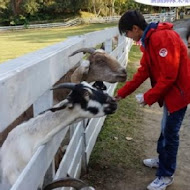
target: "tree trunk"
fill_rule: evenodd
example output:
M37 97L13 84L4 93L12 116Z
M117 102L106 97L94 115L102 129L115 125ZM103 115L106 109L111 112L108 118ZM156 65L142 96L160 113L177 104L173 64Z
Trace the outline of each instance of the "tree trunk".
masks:
M114 16L115 12L115 0L112 0L111 6L112 4L111 9L111 16Z
M93 5L93 11L96 16L97 16L96 9L95 0L92 1Z
M10 4L11 3L12 10L15 17L16 16L20 14L21 12L20 8L20 4L21 4L23 0L11 0Z

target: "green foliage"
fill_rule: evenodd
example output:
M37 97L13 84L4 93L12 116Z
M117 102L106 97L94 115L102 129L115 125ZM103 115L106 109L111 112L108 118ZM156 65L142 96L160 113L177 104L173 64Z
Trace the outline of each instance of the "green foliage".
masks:
M146 12L151 10L152 8L152 6L142 4L138 3L133 0L127 0L127 2L126 0L124 4L123 0L121 5L120 3L121 7L120 6L121 11L119 12L123 13L127 10L137 10L143 12L141 13L146 13Z
M7 9L7 5L9 1L10 0L0 0L0 9L2 11L1 9Z
M25 25L25 29L26 27L27 29L28 21L26 17L22 15L19 15L15 17L10 17L10 25L14 25L12 26L17 25Z
M96 16L92 13L81 11L79 11L80 17L83 18L92 18Z
M0 24L6 25L13 24L22 24L24 19L19 19L19 15L26 17L27 23L32 21L51 20L59 19L67 17L70 17L70 15L78 15L80 11L83 11L92 13L96 16L102 16L119 15L127 10L131 9L135 9L139 10L143 12L152 12L152 7L136 3L132 0L0 0Z
M35 15L33 14L37 13L38 9L40 8L40 4L35 0L25 0L23 4L22 5L22 12L23 10L24 14L29 15Z

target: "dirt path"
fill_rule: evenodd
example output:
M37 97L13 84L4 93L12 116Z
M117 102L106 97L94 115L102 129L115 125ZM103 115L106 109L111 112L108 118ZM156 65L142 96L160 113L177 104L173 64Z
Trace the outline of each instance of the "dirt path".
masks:
M190 170L190 108L188 108L185 118L185 119L181 128L180 141L180 145L178 155L178 166L175 175L175 180L173 184L169 187L166 189L171 190L190 190L189 176ZM162 108L161 108L156 104L151 107L151 108L147 107L143 108L144 114L144 121L142 124L144 131L145 142L144 142L146 149L144 150L147 157L148 158L152 157L157 156L156 151L156 145L160 132L160 123L162 115ZM143 179L138 177L138 179L136 183L136 186L132 187L131 188L131 190L142 190L146 189L146 185L154 179L154 177L156 170L147 168L143 173L144 173ZM120 190L129 190L130 188L126 187ZM140 183L141 184L142 182L143 186L141 187Z

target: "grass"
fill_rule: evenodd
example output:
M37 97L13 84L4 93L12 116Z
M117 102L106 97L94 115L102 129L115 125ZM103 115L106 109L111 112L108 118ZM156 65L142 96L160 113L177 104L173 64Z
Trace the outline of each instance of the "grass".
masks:
M0 32L0 47L1 51L0 56L0 63L21 56L25 54L45 47L65 40L67 37L71 36L80 35L94 31L100 30L105 28L110 27L116 26L116 24L88 24L90 25L85 24L87 25L82 25L73 27L63 28L50 28L34 29L16 30L12 31Z
M90 159L89 167L94 169L98 167L102 168L106 166L110 168L117 167L134 169L137 168L139 169L141 166L142 151L143 147L142 143L139 143L138 138L142 133L141 129L141 125L143 114L140 107L135 99L134 94L133 94L122 100L119 103L119 107L116 113L107 117L104 124L103 128L98 138ZM131 50L129 54L129 61L127 71L128 69L128 79L130 80L137 68L135 62L138 62L141 56L140 52L139 47L134 45ZM136 90L135 94L143 91L142 87ZM124 85L124 83L119 83L118 88ZM127 140L126 137L132 138L132 140Z

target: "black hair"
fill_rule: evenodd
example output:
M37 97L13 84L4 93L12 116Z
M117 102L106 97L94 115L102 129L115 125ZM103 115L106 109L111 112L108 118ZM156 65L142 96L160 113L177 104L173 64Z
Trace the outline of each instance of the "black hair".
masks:
M188 42L188 38L190 37L190 26L187 28L186 39Z
M119 21L118 28L119 26L119 31L121 35L127 31L125 30L132 30L133 25L136 25L137 26L144 31L146 27L148 24L145 20L144 16L139 12L135 10L131 10L126 12L121 16L121 17Z

